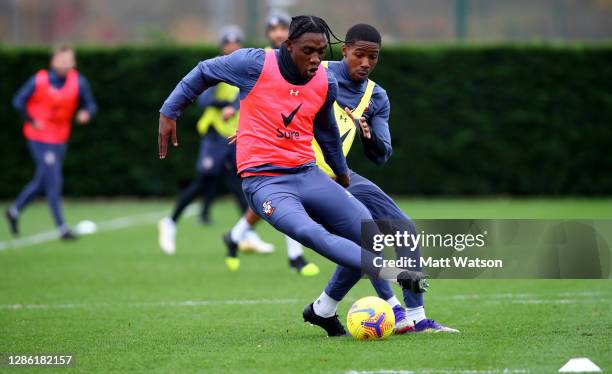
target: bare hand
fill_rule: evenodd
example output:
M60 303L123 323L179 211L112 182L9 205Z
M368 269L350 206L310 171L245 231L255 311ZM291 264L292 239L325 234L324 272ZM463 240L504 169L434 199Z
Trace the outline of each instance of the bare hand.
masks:
M365 117L361 117L358 122L361 129L361 133L363 137L367 139L371 139L371 132L369 126L366 121ZM357 122L352 113L348 107L344 107L346 108L344 109L346 113L353 121L355 123Z
M172 140L173 147L178 147L178 143L176 127L176 121L171 119L160 113L159 122L158 139L159 151L159 155L160 159L164 159L167 155L168 141L170 137Z
M86 124L90 121L91 117L89 112L86 110L82 109L78 111L76 115L76 122L79 124Z
M236 143L237 138L237 134L235 134L230 136L226 139L228 140L228 144L230 144L231 145Z
M236 109L232 106L227 106L222 109L222 115L223 121L227 121L236 114Z
M347 187L350 185L350 179L348 175L349 174L342 174L337 176L336 177L336 182L340 184L342 186L346 188Z

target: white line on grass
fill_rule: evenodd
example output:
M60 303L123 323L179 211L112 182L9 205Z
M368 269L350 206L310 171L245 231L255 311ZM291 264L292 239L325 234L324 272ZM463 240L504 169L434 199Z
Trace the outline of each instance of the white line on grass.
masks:
M414 370L396 369L370 370L362 371L350 370L345 374L510 374L529 373L529 371L525 369L509 369L505 368L503 369L477 370L443 369L420 369Z
M570 304L593 303L605 303L611 301L611 295L603 292L595 291L588 291L584 292L568 292L541 294L511 293L480 295L457 295L449 296L448 299L453 300L467 301L478 300L478 302L483 302L487 304L524 304L528 305L549 304L555 304L559 305Z
M502 293L498 294L487 294L483 295L479 294L463 294L449 296L448 298L454 300L493 300L491 299L500 300L508 299L514 302L519 302L522 300L536 299L539 297L552 295L550 294L517 293ZM565 292L553 294L553 295L567 298L570 297L577 297L590 298L596 296L601 296L606 295L602 292L598 291L586 291L584 292Z
M305 301L301 299L266 299L244 300L233 300L197 300L175 301L139 302L115 303L73 303L51 304L10 304L0 305L0 310L20 310L25 309L29 310L44 309L94 309L106 307L135 307L139 308L158 307L198 307L228 305L265 305L288 304L293 304Z
M96 232L102 232L113 231L141 225L151 224L156 222L165 215L168 214L168 211L158 211L129 216L120 217L100 222L96 222L97 228ZM21 238L0 242L0 251L10 249L21 248L57 240L60 238L57 230L52 230ZM195 206L191 205L185 212L186 217L194 215L196 211Z
M195 307L225 305L259 305L292 304L307 301L304 299L265 299L243 300L229 299L227 300L202 300L168 301L135 302L115 303L70 303L48 304L0 304L0 310L37 309L94 309L104 307L138 307L142 308L153 307ZM606 302L610 300L608 299L596 296L605 295L601 292L563 292L561 293L547 294L548 299L537 298L538 295L530 294L516 294L518 300L510 300L511 303L524 304L570 304L596 302ZM510 299L511 293L506 294L493 295L482 298L489 299L488 303L501 303L505 299ZM348 297L345 301L348 302L354 301ZM575 297L578 299L568 299L565 297ZM465 300L461 298L458 300Z
M609 302L609 299L601 298L589 298L587 299L537 299L515 300L511 301L512 304L574 304L595 303L602 303Z

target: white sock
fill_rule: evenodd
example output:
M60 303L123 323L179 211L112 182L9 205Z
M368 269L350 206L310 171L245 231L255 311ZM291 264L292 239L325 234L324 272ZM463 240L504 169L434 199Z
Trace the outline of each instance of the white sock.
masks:
M333 299L324 292L323 292L319 297L313 304L313 308L316 315L326 318L334 316L336 313L337 306L339 302Z
M394 296L386 300L389 305L393 308L396 306L401 306L401 304L399 300L398 300L396 296Z
M425 311L423 306L415 308L406 308L407 316L408 320L414 321L415 324L418 323L423 320L426 319Z
M232 229L230 234L231 240L235 243L237 243L241 241L244 237L246 232L251 229L251 226L247 221L245 217L241 217L240 219L235 225Z
M288 256L290 260L293 260L298 257L303 255L303 249L301 244L290 237L286 235L285 237L286 239L287 250Z

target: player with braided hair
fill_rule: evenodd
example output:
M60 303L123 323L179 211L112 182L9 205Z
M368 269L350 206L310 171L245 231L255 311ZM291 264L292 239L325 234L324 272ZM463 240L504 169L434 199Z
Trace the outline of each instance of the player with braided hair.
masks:
M361 221L373 219L367 209L342 187L350 185L350 178L334 113L333 107L337 94L337 83L332 74L328 74L321 63L330 44L330 37L335 36L325 21L315 16L299 16L293 18L289 30L289 38L279 50L241 49L230 55L202 61L182 79L160 109L159 132L159 154L162 159L167 156L167 143L171 139L174 146L178 146L176 131L176 120L188 104L192 103L202 91L222 81L239 87L241 112L237 135L237 168L247 200L252 209L277 229L338 264L363 272L376 279L382 271L374 265L377 254L361 248ZM423 292L423 274L399 269L385 269L385 275L394 279L405 288ZM316 166L311 141L315 137L325 160L336 176L335 181Z
M257 235L253 235L254 231L253 228L261 219L252 209L248 209L245 213L226 234L222 238L231 258L235 252L236 245L240 252L247 252L268 253L273 250L273 245L262 241ZM279 49L284 41L288 39L291 17L286 13L278 10L271 12L266 22L266 35L272 46L265 49ZM319 267L306 259L303 248L300 243L285 234L287 249L289 268L295 270L297 274L308 277L318 275L320 271ZM236 270L239 263L239 259L237 256L226 262L230 270Z

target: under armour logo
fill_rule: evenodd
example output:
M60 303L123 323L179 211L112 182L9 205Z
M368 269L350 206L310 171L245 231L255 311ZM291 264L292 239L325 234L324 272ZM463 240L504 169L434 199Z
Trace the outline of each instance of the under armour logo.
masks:
M290 89L290 95L293 96L298 96L299 94L299 90L296 90Z

